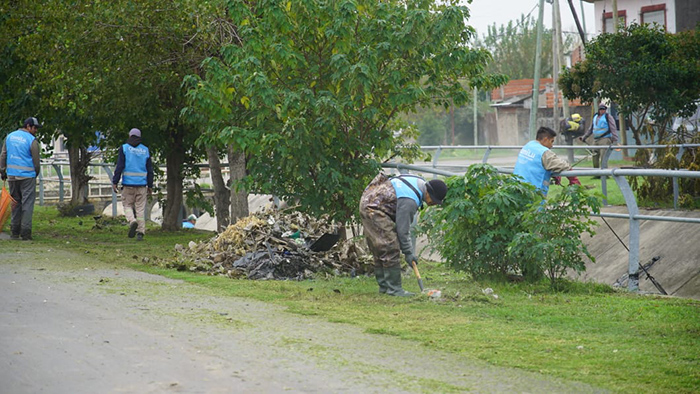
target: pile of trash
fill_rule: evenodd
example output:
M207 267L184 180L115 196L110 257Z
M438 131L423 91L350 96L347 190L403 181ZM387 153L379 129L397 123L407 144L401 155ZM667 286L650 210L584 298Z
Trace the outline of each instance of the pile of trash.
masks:
M360 275L373 271L372 257L368 252L364 241L355 239L339 240L339 226L323 218L318 219L297 211L281 211L268 209L241 219L207 242L190 242L189 246L176 245L177 256L175 261L168 263L168 267L186 270L204 272L213 275L222 275L234 278L291 280L301 280L321 276Z

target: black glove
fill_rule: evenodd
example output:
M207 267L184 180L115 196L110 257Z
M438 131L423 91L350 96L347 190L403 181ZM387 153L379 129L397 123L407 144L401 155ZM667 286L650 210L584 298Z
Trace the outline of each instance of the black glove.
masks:
M3 181L7 180L7 174L3 172L3 173L0 174L0 177L2 180Z
M412 262L415 262L417 266L418 262L417 258L414 255L410 254L405 256L406 260L407 263L409 267L412 267Z

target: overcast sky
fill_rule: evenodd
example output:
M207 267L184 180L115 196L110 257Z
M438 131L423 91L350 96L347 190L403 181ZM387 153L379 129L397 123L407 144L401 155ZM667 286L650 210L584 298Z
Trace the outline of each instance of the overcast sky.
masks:
M463 1L470 10L471 16L467 23L475 28L479 37L483 36L487 31L487 27L495 22L497 26L506 24L511 20L518 20L522 14L526 15L531 12L535 20L538 16L538 12L537 7L540 0L473 0L471 4L467 4ZM575 23L567 0L560 0L559 4L562 21L562 27L563 31L577 32ZM594 8L593 4L582 1L585 13L585 22L587 32L591 33L595 31L594 20ZM546 28L551 28L552 24L552 5L545 1L544 14L544 23ZM579 20L583 26L583 21L581 13L581 0L572 0L577 12Z

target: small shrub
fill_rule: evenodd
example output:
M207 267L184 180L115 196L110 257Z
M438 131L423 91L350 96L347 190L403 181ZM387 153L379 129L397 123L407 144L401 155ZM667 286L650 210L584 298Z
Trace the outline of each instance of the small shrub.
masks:
M448 190L444 205L440 208L427 210L421 219L419 231L427 234L430 248L439 252L448 266L455 270L468 272L476 278L500 276L519 270L519 259L508 252L508 246L517 234L525 231L523 224L523 214L542 201L542 195L532 186L522 182L510 175L499 174L495 168L486 164L471 165L464 177L452 177L447 180Z

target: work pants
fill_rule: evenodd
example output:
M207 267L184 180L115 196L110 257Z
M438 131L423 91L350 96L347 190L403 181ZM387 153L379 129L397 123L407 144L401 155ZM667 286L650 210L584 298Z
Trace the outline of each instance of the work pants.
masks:
M363 225L365 238L369 248L374 258L374 263L376 268L387 268L400 267L401 262L400 247L398 237L396 230L396 225L389 215L380 210L361 206L360 213Z
M147 186L124 186L122 190L122 202L125 215L128 223L138 222L137 233L145 234L145 209L147 198Z
M11 221L11 231L13 235L31 235L32 227L32 220L35 200L36 198L36 177L17 180L8 180L10 193L16 204L12 206Z
M592 154L593 166L595 168L600 168L600 161L603 150L595 149ZM610 146L612 143L612 139L608 137L598 139L594 139L594 146Z

